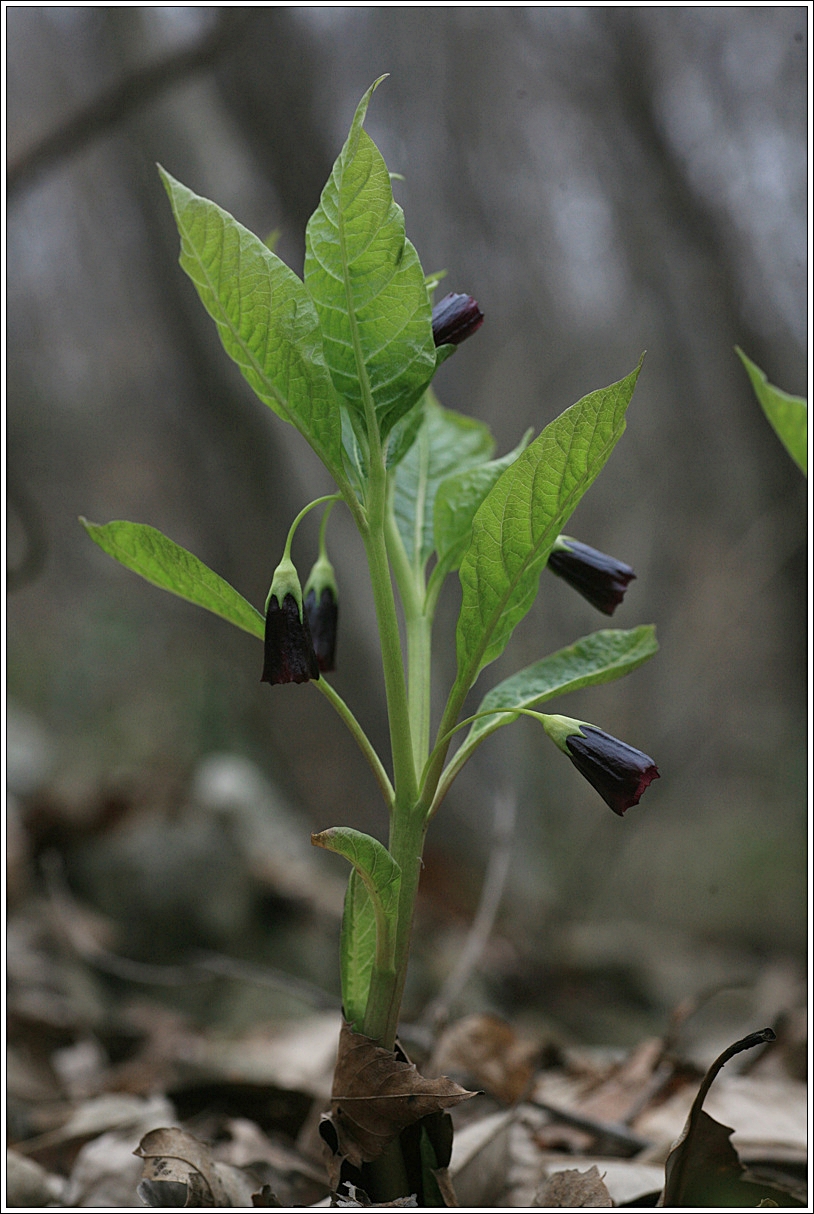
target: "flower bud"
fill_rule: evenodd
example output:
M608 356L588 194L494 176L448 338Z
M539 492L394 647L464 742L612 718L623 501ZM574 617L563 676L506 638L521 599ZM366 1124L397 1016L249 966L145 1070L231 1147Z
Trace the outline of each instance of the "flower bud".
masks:
M312 569L304 589L304 610L310 629L320 672L328 672L335 670L335 658L338 617L337 587L333 568L326 555L321 555Z
M477 331L484 319L476 300L469 295L450 293L441 299L432 309L432 326L433 336L436 347L447 344L458 345Z
M639 803L641 797L652 781L660 777L657 767L649 756L590 724L561 716L540 716L547 733L600 795L615 813L622 816L628 808Z
M270 684L287 683L300 683L319 678L319 668L314 648L307 616L303 611L301 589L296 570L289 558L284 558L275 571L266 605L264 664L261 680Z
M548 559L548 567L553 573L562 578L598 610L610 616L623 599L628 585L636 576L632 568L618 560L567 536L559 536Z

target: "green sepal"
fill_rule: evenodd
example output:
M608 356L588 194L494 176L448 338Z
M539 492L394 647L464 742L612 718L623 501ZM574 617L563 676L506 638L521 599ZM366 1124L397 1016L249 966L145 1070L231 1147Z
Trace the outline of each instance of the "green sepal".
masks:
M291 594L297 603L300 619L303 617L303 593L299 577L295 566L289 557L284 556L275 569L265 605L265 611L268 612L271 598L276 596L278 604L282 605L287 595Z
M309 592L313 590L317 601L319 601L323 590L328 589L332 591L334 600L338 601L338 589L334 567L326 554L322 552L313 565L302 591L303 598L307 598Z
M535 714L536 719L540 721L547 735L564 754L571 756L566 743L566 739L576 734L584 737L582 730L589 722L555 714Z

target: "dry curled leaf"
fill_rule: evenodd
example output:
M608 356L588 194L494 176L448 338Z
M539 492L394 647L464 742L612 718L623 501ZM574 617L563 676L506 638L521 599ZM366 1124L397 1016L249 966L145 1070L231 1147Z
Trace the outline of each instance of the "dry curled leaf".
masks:
M406 1128L422 1118L438 1111L452 1107L475 1095L444 1076L430 1080L423 1078L414 1065L399 1059L396 1054L379 1046L369 1038L353 1031L347 1023L343 1023L334 1078L329 1121L334 1131L333 1135L322 1125L321 1133L335 1155L344 1158L357 1167L377 1159L391 1142Z
M665 1187L658 1203L660 1207L677 1208L712 1208L720 1206L756 1206L766 1199L787 1207L798 1207L804 1204L780 1188L753 1181L744 1167L731 1141L733 1129L718 1122L703 1111L703 1102L714 1079L726 1062L738 1053L774 1039L773 1030L768 1029L752 1034L728 1047L712 1064L703 1080L688 1117L683 1132L668 1156L665 1168Z
M612 1208L613 1202L609 1192L596 1166L594 1165L582 1173L576 1169L568 1169L555 1172L545 1180L535 1196L533 1204L535 1208Z
M134 1153L144 1160L143 1179L138 1188L139 1196L146 1205L154 1207L212 1207L231 1208L251 1207L252 1194L256 1186L244 1172L237 1168L215 1162L208 1146L180 1127L156 1129L145 1136Z

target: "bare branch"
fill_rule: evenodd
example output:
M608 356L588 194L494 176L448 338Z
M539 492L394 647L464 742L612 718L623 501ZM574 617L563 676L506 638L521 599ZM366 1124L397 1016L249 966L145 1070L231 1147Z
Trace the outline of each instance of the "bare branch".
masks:
M70 156L162 93L198 71L208 68L242 36L252 15L253 9L227 9L222 11L215 27L194 46L170 55L160 61L131 71L110 88L36 142L9 164L7 171L7 194L9 198L38 174Z

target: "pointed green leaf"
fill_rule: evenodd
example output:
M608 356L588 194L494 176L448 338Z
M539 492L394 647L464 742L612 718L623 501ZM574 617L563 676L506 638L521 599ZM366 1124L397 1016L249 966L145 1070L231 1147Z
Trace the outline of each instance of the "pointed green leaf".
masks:
M791 457L802 471L807 475L807 402L803 398L791 395L770 384L765 373L745 355L741 348L735 348L748 374L758 400L767 418Z
M360 101L347 140L337 160L306 233L305 282L319 313L326 359L338 393L364 418L366 398L372 401L382 438L416 402L435 372L436 354L431 325L431 309L423 272L416 251L405 235L403 212L393 200L389 175L383 158L362 126L375 83Z
M346 893L343 913L340 946L340 954L342 997L344 1017L357 1032L362 1030L376 952L376 921L373 903L365 885L354 867L351 872Z
M341 425L339 403L325 362L317 313L303 283L261 240L214 203L193 193L161 169L162 178L171 202L181 240L180 263L193 282L208 312L216 322L223 345L261 400L299 430L337 480L343 475L340 448Z
M312 843L344 856L353 866L368 897L368 903L358 888L349 886L344 912L349 918L347 925L343 920L342 965L342 986L346 1017L352 1023L358 1022L364 1015L368 991L374 967L381 971L392 971L393 964L401 875L399 866L384 846L372 837L349 827L335 827L311 836ZM375 950L372 960L370 954L370 930L371 910L375 928ZM360 971L353 969L357 965L362 966Z
M262 640L264 636L265 624L263 616L229 584L192 554L150 526L123 521L113 521L103 526L79 519L91 538L108 554L153 584L213 613Z
M439 563L447 572L457 569L471 538L473 519L480 505L504 471L515 462L528 445L531 431L528 431L514 449L502 457L476 466L448 477L439 485L435 501L433 520L434 543Z
M642 625L630 630L601 630L582 638L573 644L546 657L499 683L485 696L478 709L478 713L506 709L507 715L481 718L473 722L464 744L469 748L500 727L516 719L512 709L532 708L559 695L615 680L629 673L655 654L658 649L654 625Z
M436 494L442 482L453 473L482 463L492 454L494 443L488 428L482 423L453 411L442 408L430 388L425 395L424 418L415 441L397 468L395 474L394 513L408 559L418 574L434 550L433 519Z
M496 482L474 516L471 541L458 570L462 588L462 602L457 629L458 676L455 689L460 696L471 685L480 669L500 655L515 627L530 608L536 596L539 577L558 534L598 474L625 428L625 415L642 362L627 378L583 398L553 421Z

